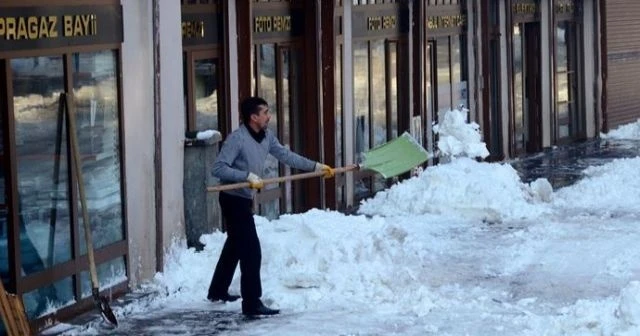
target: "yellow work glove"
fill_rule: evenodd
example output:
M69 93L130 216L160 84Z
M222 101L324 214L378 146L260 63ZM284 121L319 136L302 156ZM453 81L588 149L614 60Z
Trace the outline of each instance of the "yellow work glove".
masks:
M264 183L262 179L258 176L255 174L250 172L248 175L247 180L249 182L250 186L250 188L255 189L260 189L264 187Z
M323 176L326 180L326 178L330 178L334 177L335 173L335 170L329 166L318 162L315 166L315 171L321 171L325 174Z

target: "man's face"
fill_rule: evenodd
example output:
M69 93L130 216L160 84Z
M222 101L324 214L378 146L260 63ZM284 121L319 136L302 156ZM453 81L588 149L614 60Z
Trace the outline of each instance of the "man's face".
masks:
M269 107L264 105L260 105L260 109L258 113L252 115L252 118L255 123L259 128L260 129L266 129L271 117Z

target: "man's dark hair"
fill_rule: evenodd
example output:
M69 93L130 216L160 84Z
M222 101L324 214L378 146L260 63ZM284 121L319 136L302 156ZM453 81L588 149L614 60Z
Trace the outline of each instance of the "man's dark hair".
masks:
M248 125L250 118L252 114L258 114L261 105L268 106L268 104L263 98L259 97L248 97L241 102L240 107L240 111L242 120L245 125Z

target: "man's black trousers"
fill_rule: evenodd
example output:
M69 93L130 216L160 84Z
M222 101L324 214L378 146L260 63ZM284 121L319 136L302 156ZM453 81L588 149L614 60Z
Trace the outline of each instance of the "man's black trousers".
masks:
M226 221L227 238L224 245L209 288L209 297L214 297L226 294L232 281L236 266L240 262L241 278L241 296L246 303L258 301L262 294L260 273L261 261L261 249L252 212L252 200L220 192L219 199L222 215Z

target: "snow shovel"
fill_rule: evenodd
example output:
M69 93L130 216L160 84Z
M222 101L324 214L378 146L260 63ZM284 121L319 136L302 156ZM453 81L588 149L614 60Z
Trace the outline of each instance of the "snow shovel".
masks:
M81 206L88 259L89 261L90 275L92 286L92 295L95 303L104 319L115 326L117 326L117 320L112 310L106 297L99 295L99 285L94 256L91 230L84 186L84 182L81 167L81 160L76 130L75 112L70 102L71 98L69 94L63 94L65 101L68 124L69 122L68 130L71 146L73 166L76 174L79 196L81 202Z
M374 171L380 174L385 178L396 176L406 172L428 160L429 156L428 152L421 146L417 142L409 133L405 132L401 136L386 143L367 152L363 153L363 161L358 164L335 168L335 173L337 174L355 170L369 170ZM320 171L310 172L281 177L263 179L264 184L271 184L322 176L325 174ZM235 189L246 188L251 185L247 182L239 182L241 183L226 184L209 187L207 187L207 191L212 192L216 192Z
M6 292L0 279L0 314L6 330L9 336L27 336L31 335L31 332L29 323L25 313L24 306L19 296Z

